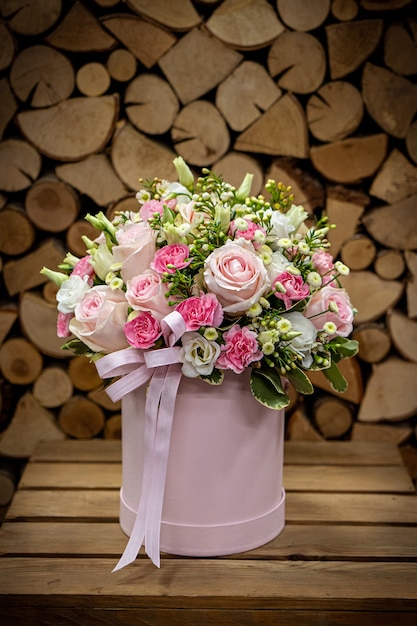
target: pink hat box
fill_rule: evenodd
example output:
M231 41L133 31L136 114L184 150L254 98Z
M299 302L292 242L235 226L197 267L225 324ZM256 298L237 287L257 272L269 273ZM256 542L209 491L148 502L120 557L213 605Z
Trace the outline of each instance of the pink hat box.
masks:
M169 452L160 531L160 550L169 554L198 557L207 557L238 553L258 547L270 541L283 530L285 522L285 492L283 488L283 462L284 410L274 410L264 407L253 398L249 384L250 371L246 370L241 376L227 370L222 385L214 386L200 380L182 376L175 404ZM143 470L146 385L123 397L122 412L122 486L120 493L120 524L123 531L130 537L134 525L140 500Z

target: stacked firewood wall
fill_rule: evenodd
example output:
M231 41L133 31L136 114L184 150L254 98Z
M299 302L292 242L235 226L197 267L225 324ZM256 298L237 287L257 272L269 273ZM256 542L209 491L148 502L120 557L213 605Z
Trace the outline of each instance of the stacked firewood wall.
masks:
M296 204L303 204L312 219L325 211L336 228L329 233L333 254L353 269L343 281L358 312L353 333L361 348L357 357L343 362L342 370L350 385L345 395L334 394L321 373L311 376L317 393L304 399L294 393L287 414L287 438L296 439L391 440L400 446L413 477L417 478L416 422L417 394L417 2L397 0L0 0L0 246L1 266L0 347L0 483L6 483L10 466L29 457L38 440L69 438L120 438L120 406L109 400L92 363L63 351L56 335L56 289L38 272L43 265L55 270L68 250L80 257L86 252L80 235L93 239L97 233L83 218L87 212L105 211L111 218L118 209L138 209L135 197L140 177L176 177L171 159L181 154L197 175L205 165L238 186L247 171L254 173L253 194L261 193L268 177L292 186Z

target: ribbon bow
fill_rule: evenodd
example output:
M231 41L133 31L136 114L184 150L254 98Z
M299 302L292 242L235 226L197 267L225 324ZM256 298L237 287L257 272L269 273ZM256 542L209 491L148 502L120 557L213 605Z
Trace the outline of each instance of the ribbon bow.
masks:
M144 464L141 495L134 525L130 537L123 554L113 571L117 571L135 560L143 543L147 554L156 566L160 568L160 531L170 442L176 397L182 374L179 358L180 347L174 345L186 330L185 322L180 314L175 311L164 318L161 323L166 342L169 347L150 351L128 348L102 357L95 365L101 378L122 376L105 390L114 403L125 395L150 381L145 404Z

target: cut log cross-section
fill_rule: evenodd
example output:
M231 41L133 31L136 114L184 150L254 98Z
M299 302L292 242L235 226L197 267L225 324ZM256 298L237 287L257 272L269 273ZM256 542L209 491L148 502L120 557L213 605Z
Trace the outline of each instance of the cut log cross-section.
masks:
M367 212L362 221L367 230L374 239L385 246L400 250L413 250L417 248L417 196L413 196L401 202L372 209L371 211Z
M59 441L65 439L66 435L59 427L52 412L40 405L36 400L31 392L26 392L18 401L11 423L3 433L0 442L0 455L13 458L26 458L30 457L39 441Z
M9 28L16 33L26 36L34 36L39 35L49 30L56 22L60 15L62 6L60 0L31 0L30 2L19 0L7 0L7 2L2 2L1 10L3 17L7 20Z
M399 150L394 148L374 178L370 190L371 194L388 203L395 203L403 200L412 195L417 195L417 169Z
M80 208L80 203L79 198L74 189L58 180L55 176L51 174L38 179L31 187L26 194L25 203L26 211L32 222L36 227L47 232L61 232L68 228L77 218Z
M306 158L308 154L308 135L304 111L296 97L288 93L284 95L275 103L251 126L238 136L234 146L235 150L294 157L299 158Z
M164 0L129 0L125 0L127 5L139 14L151 21L156 22L167 29L171 29L175 31L187 31L196 26L201 22L201 18L190 0L172 0L168 3Z
M9 123L13 118L17 110L17 103L13 93L10 86L7 78L2 78L0 81L0 101L2 104L0 108L0 139ZM0 34L1 37L1 31Z
M244 58L241 54L225 46L221 41L208 35L205 31L198 29L193 29L179 40L177 44L159 61L159 66L180 100L184 105L198 99L214 88L231 73Z
M32 224L28 218L27 213L20 207L10 205L0 211L0 253L12 256L16 256L27 252L31 247L35 240L36 236L35 230Z
M383 31L383 22L381 19L371 20L370 19L350 22L332 24L325 27L328 44L328 48L330 71L331 78L334 80L346 76L358 68L370 55L377 47Z
M229 148L230 138L226 123L216 107L207 101L200 100L191 103L182 109L176 118L171 130L171 134L176 150L189 164L201 166L210 165L224 155Z
M382 67L367 62L364 69L362 79L362 89L364 102L369 113L384 131L398 138L405 138L408 130L417 110L417 85L406 79Z
M16 58L12 66L10 74L10 80L13 90L21 101L26 102L30 99L31 106L38 108L51 106L64 100L70 96L73 91L75 84L74 70L69 60L61 53L48 46L36 45L24 49Z
M63 50L77 52L88 52L92 51L99 52L107 51L116 46L116 39L101 26L93 14L86 8L82 2L76 0L72 5L70 9L63 19L53 31L46 37L46 41L52 46Z
M350 295L351 301L358 311L355 317L355 325L367 322L372 322L377 320L392 307L396 306L402 295L404 290L404 286L400 281L382 279L372 272L366 271L351 272L348 276L340 277L340 281Z
M382 362L373 366L373 371L367 386L363 400L359 409L358 420L366 422L377 422L382 420L393 421L400 421L415 414L417 407L417 388L415 382L417 378L417 363L402 360L394 356Z
M266 0L247 0L243 2L232 0L224 0L207 21L206 26L210 33L229 46L239 49L256 49L264 47L275 40L285 28L278 18L276 13Z
M404 23L399 22L391 24L386 31L384 45L384 61L388 68L401 75L413 75L417 73L417 56L416 52L417 34L417 19L410 18Z
M308 33L289 31L284 31L274 42L270 49L268 57L268 66L269 72L274 79L278 75L277 83L279 87L291 92L303 94L310 93L316 90L323 82L326 70L326 59L324 50L318 39Z
M20 139L8 139L0 143L0 189L9 192L21 191L28 188L39 175L42 163L41 158L37 150L27 142Z
M126 113L129 120L137 129L152 135L162 134L169 131L179 110L179 103L176 95L169 83L158 76L154 74L141 74L131 81L126 90L124 101L125 101Z
M386 134L378 134L361 137L355 137L319 146L313 146L310 151L312 164L322 175L332 181L343 183L355 183L374 174L385 158L388 146L388 139Z
M230 74L218 88L216 94L216 105L219 109L232 129L238 131L242 131L259 118L282 94L281 90L277 87L263 66L252 61L245 61L239 65L235 71Z
M51 158L63 161L74 161L102 150L112 135L115 127L118 111L118 96L112 96L71 98L51 107L44 109L24 111L18 114L17 119L20 129L27 139L37 147L41 153Z
M63 164L56 167L56 175L62 180L73 188L93 199L98 206L106 206L110 203L119 199L126 195L126 188L116 174L108 158L105 154L94 154L81 161L74 163Z
M277 0L277 6L279 14L286 26L297 31L309 31L319 27L326 19L329 13L330 7L330 0L316 0L313 2L307 2L304 0L292 0L289 2L286 0Z
M325 142L338 141L352 134L358 128L363 116L363 106L360 92L351 84L345 81L333 81L322 86L309 100L306 108L307 120L310 131L319 140Z
M103 26L111 32L145 67L150 68L174 45L177 39L175 35L164 30L153 24L132 15L118 15L104 18L102 21Z
M111 160L116 173L129 189L138 191L140 187L139 178L154 178L156 171L159 176L168 180L174 180L176 173L173 164L175 153L163 144L155 142L144 134L139 132L129 124L125 124L114 134L111 151Z

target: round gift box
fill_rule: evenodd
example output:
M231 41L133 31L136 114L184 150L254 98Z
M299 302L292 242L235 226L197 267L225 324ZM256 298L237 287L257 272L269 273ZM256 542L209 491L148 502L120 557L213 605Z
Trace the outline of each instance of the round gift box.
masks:
M266 408L253 398L249 384L250 373L248 369L241 376L227 371L222 385L214 386L201 380L182 377L176 399L170 445L160 533L160 551L183 556L217 556L242 552L267 543L282 531L285 521L285 494L282 483L283 463L284 412ZM123 531L130 536L135 520L140 498L143 468L146 387L141 387L123 398L122 413L122 461L123 475L120 496L120 524Z

